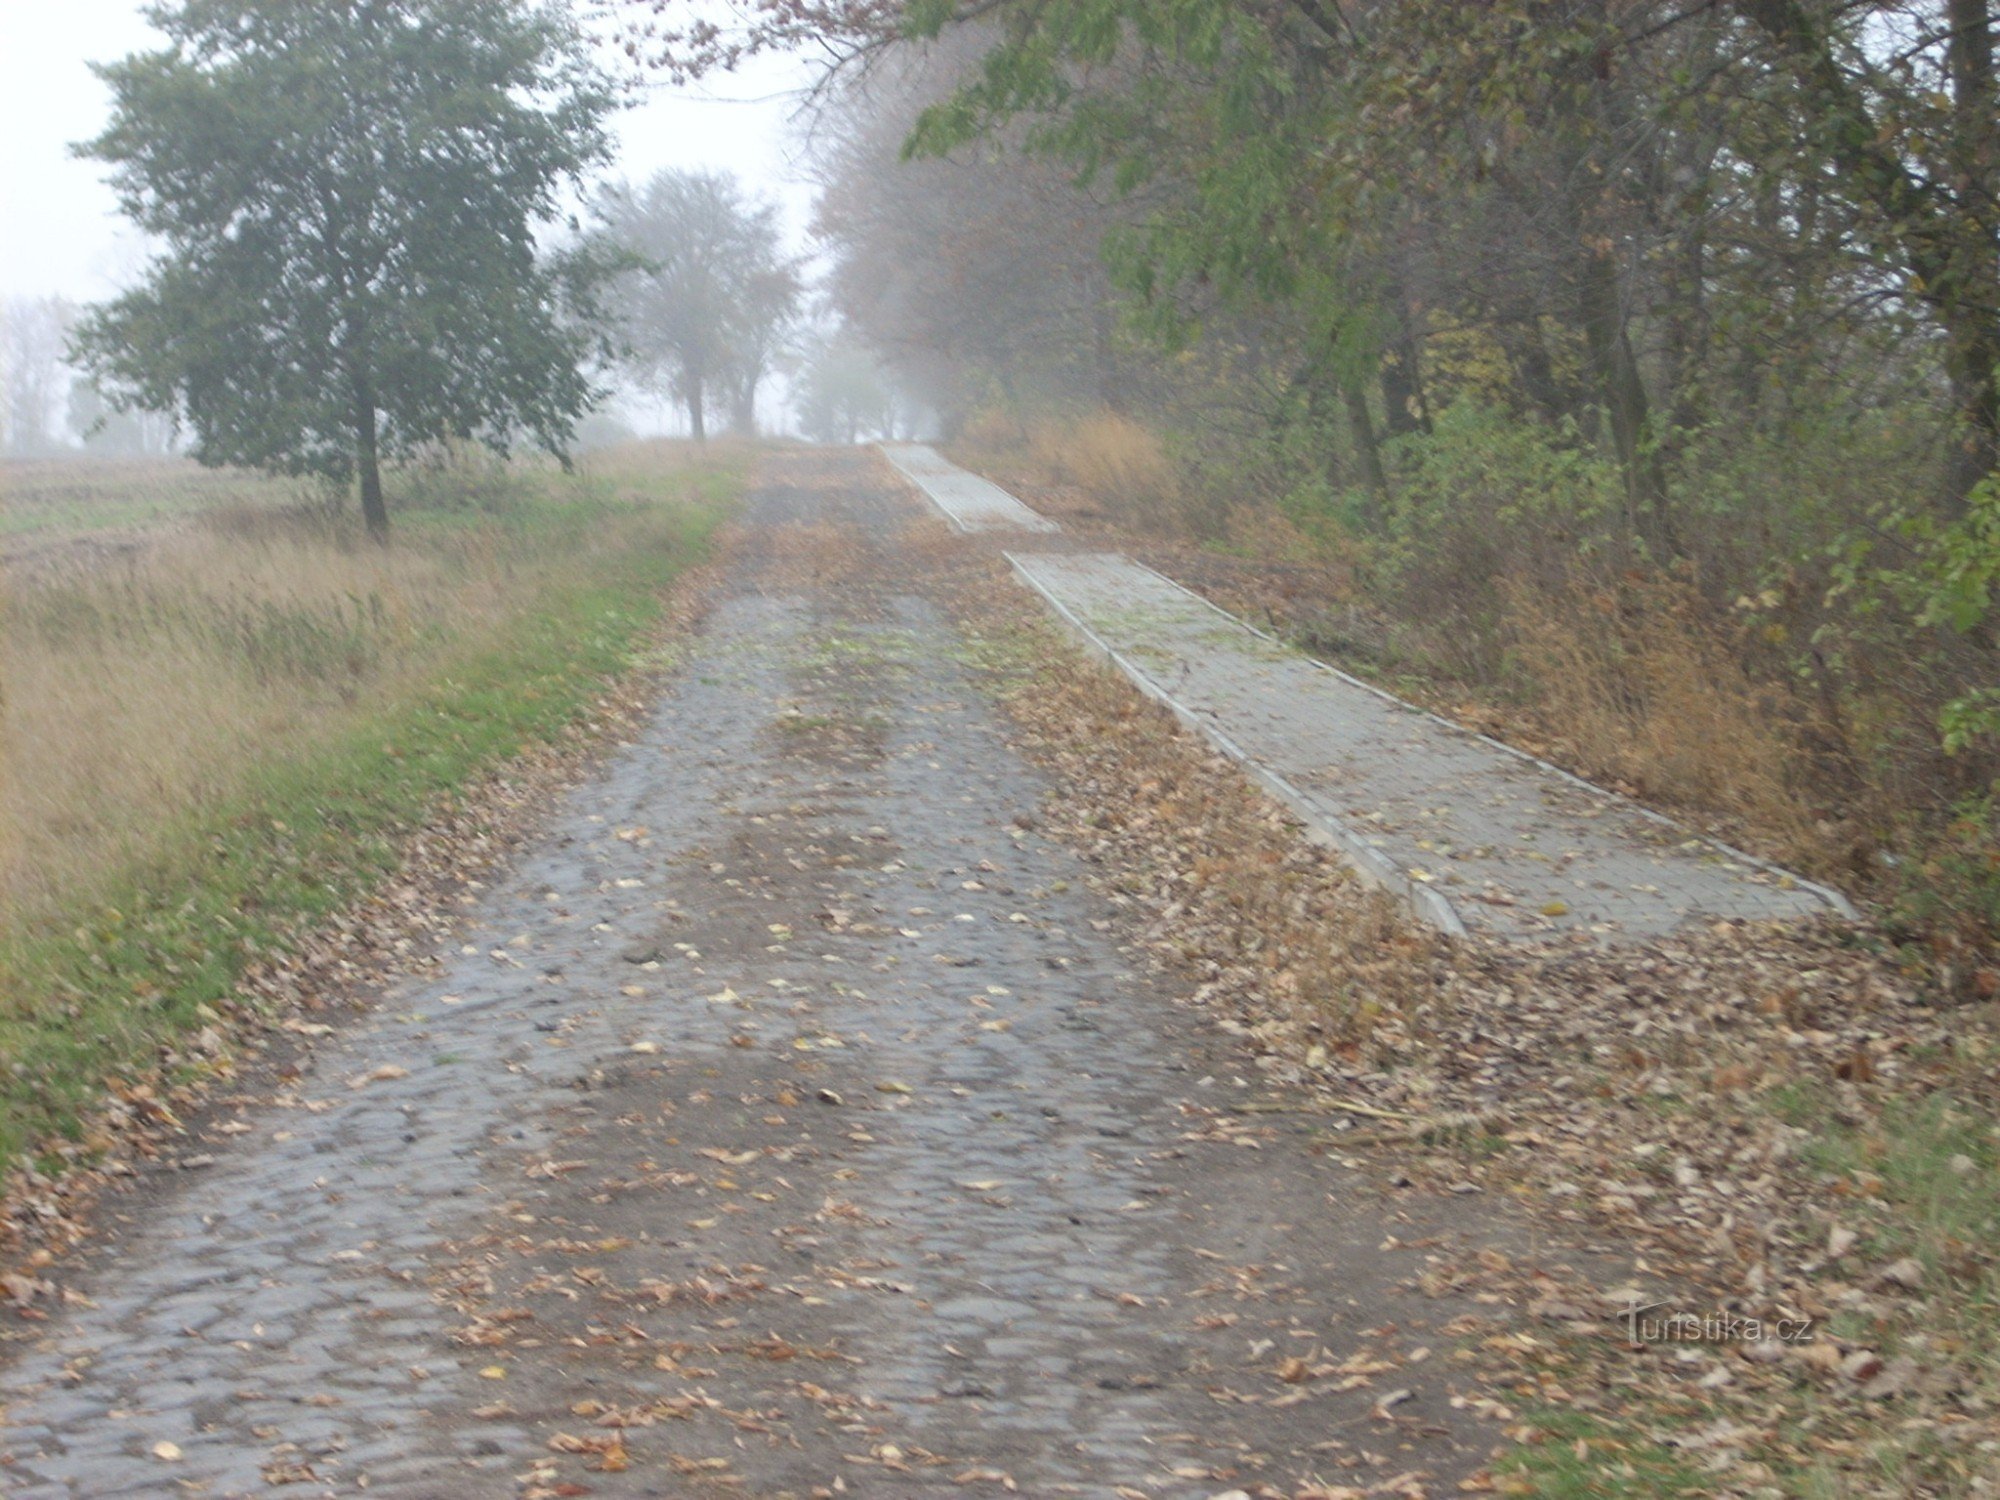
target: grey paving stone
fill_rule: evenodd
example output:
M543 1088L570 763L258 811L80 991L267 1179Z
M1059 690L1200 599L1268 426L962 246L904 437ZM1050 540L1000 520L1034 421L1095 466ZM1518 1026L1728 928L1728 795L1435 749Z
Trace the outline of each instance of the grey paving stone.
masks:
M1779 921L1846 909L1838 896L1674 825L1618 798L1375 690L1255 631L1160 575L1118 554L1008 554L1018 573L1074 628L1137 683L1230 754L1324 836L1337 843L1364 875L1407 898L1418 915L1445 928L1519 939L1565 934L1612 940L1660 936L1687 922L1724 917Z
M882 450L890 463L915 484L960 531L1015 530L1053 532L1060 528L993 483L950 464L927 445L915 444L885 444Z

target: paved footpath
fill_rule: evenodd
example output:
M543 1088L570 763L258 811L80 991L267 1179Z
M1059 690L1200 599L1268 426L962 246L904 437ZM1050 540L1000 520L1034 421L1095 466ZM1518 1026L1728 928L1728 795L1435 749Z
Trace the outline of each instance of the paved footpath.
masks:
M1477 930L1507 939L1583 933L1599 939L1639 939L1666 934L1686 922L1727 917L1780 921L1845 909L1834 894L1687 831L1636 806L1365 685L1259 633L1152 570L1114 553L1014 556L1015 567L1070 623L1146 689L1213 736L1308 822L1330 832L1364 873L1409 896L1419 915L1451 930Z
M284 1095L211 1129L215 1165L148 1192L144 1221L73 1277L91 1303L61 1310L1 1376L0 1490L9 1496L314 1495L1068 1495L1187 1500L1239 1489L1292 1498L1316 1481L1399 1494L1450 1494L1496 1442L1448 1351L1491 1330L1506 1308L1449 1294L1448 1258L1505 1237L1483 1199L1380 1195L1317 1148L1310 1118L1230 1111L1261 1090L1249 1059L1130 961L1126 917L1087 887L1079 860L1035 831L1044 782L1013 750L961 641L910 574L901 528L931 524L870 455L775 459L751 505L736 574L649 726L556 812L540 845L473 911L461 946L319 1054Z
M1484 736L1470 733L1275 641L1170 580L1120 554L1057 549L1008 555L1018 574L1093 648L1233 758L1371 881L1405 898L1418 917L1450 932L1529 940L1561 935L1602 941L1654 937L1703 919L1787 920L1851 910L1839 895L1717 843ZM890 447L890 460L962 530L1052 532L1060 529L1004 491L922 447Z
M890 462L937 506L956 529L963 532L1004 531L1056 532L1057 524L1040 515L1003 489L980 476L955 466L925 444L884 444L881 450Z

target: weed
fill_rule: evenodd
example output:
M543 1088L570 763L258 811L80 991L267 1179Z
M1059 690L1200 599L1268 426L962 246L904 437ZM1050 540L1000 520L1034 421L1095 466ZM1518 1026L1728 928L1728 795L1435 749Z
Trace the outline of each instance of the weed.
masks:
M1507 588L1504 603L1516 669L1533 679L1538 709L1569 746L1571 759L1673 805L1723 812L1755 825L1787 857L1812 860L1819 853L1815 810L1800 783L1811 776L1814 758L1805 745L1812 711L1789 694L1753 681L1691 587L1667 577L1641 576L1590 588L1575 578L1536 590L1520 584Z

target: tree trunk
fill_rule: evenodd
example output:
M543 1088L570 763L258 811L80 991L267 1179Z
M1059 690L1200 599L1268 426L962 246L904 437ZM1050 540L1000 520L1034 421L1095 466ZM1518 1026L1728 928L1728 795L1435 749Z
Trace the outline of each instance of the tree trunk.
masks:
M757 380L747 377L733 393L732 402L731 428L735 432L748 437L755 437L757 432L756 413Z
M1946 505L1955 514L1962 514L1974 488L2000 468L2000 332L1991 327L1970 326L1954 329L1948 341L1947 362L1954 399L1960 418L1960 432L1952 447L1946 477Z
M1580 313L1590 365L1610 424L1614 449L1625 479L1630 530L1667 553L1677 551L1666 511L1666 483L1658 453L1646 451L1647 397L1632 349L1612 256L1608 249L1586 244L1579 286Z
M1573 407L1565 400L1537 313L1515 325L1503 325L1496 336L1507 353L1516 381L1544 419L1553 425L1575 414Z
M1128 407L1116 353L1112 307L1109 299L1094 277L1086 290L1091 302L1092 361L1097 400L1100 407L1115 414L1124 414Z
M2000 265L1994 241L2000 232L1992 213L1993 195L2000 190L2000 118L1996 118L1994 23L1989 0L1949 0L1948 68L1953 94L1954 155L1969 198L1987 212L1963 214L1953 226L1949 286L1940 290L1958 305L1958 315L1948 331L1948 370L1964 430L1953 452L1948 480L1950 501L1961 506L1976 486L2000 466Z
M1381 361L1380 380L1385 406L1385 423L1391 437L1432 432L1431 418L1422 382L1419 345L1406 292L1400 281L1392 281L1385 293L1394 318L1394 330Z
M370 539L385 544L389 534L389 522L380 481L377 412L372 392L366 380L356 379L354 396L355 455L363 517Z
M707 436L705 426L705 395L703 382L697 377L690 384L686 400L686 406L689 418L691 436L696 442L705 444Z
M1381 458L1379 444L1364 390L1358 383L1342 381L1341 389L1351 434L1366 487L1378 505L1387 499L1388 481Z
M1384 353L1380 368L1380 382L1385 411L1385 424L1390 437L1402 437L1429 431L1429 419L1421 404L1420 389L1415 379L1413 365L1406 362L1399 350L1392 348Z

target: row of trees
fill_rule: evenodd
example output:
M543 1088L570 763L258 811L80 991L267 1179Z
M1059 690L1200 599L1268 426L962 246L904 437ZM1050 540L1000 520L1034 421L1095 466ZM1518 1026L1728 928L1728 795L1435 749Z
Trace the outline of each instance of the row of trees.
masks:
M1027 415L1107 408L1166 434L1195 497L1178 514L1214 531L1258 503L1336 554L1391 646L1518 694L1536 629L1599 652L1615 711L1639 714L1654 691L1634 664L1656 630L1697 629L1799 747L1800 800L1831 826L1868 813L1880 841L1992 788L2000 763L2000 202L2000 5L1990 0L1035 0L746 0L721 31L695 5L632 6L636 46L670 73L695 74L767 48L817 47L845 60L845 80L824 90L821 226L835 250L835 303L884 360L956 422L992 406Z
M958 424L985 404L1124 405L1145 361L1130 358L1101 245L1108 231L1130 218L1130 206L1078 187L1063 163L1019 150L1023 131L1009 131L945 158L909 158L905 147L922 110L976 70L983 37L960 33L925 53L897 53L878 59L857 84L829 89L817 131L817 231L833 252L826 290L833 305L910 385L927 393L949 423Z
M718 412L737 430L755 429L759 393L783 360L798 361L803 285L797 262L786 255L774 211L720 175L666 170L641 187L589 185L610 158L609 118L621 100L567 8L518 0L340 0L308 6L268 0L183 0L152 12L168 45L97 69L114 96L111 123L81 151L108 164L123 209L159 250L137 287L76 319L71 308L25 304L7 313L8 447L25 451L57 443L65 355L80 366L77 419L103 433L102 396L126 411L175 414L199 459L355 483L369 530L387 533L382 468L436 442L533 443L562 454L577 424L622 376L676 401L698 439ZM818 427L856 432L882 424L852 399L854 369L836 338L809 365L805 405ZM579 197L589 206L556 232Z
M885 351L1018 369L1039 359L995 309L1034 301L1048 326L1079 304L1097 349L1107 349L1101 269L1170 343L1201 324L1282 320L1294 373L1311 401L1351 425L1359 475L1377 483L1380 439L1424 428L1440 401L1426 366L1472 333L1504 364L1485 381L1522 410L1602 427L1627 476L1634 532L1672 548L1666 493L1676 434L1766 411L1798 386L1840 383L1869 400L1864 342L1934 388L1944 426L1936 500L1954 515L2000 460L2000 129L1991 0L1499 0L1471 7L1448 0L1198 0L1168 8L1130 0L881 5L853 0L821 7L756 4L744 31L655 30L665 64L690 72L811 34L869 65L865 91L850 97L827 205L828 229L848 245L844 294L859 316L879 317L888 302L941 302L913 278L956 270L980 353L967 359L942 328L920 338L885 325ZM889 206L876 192L897 155L921 159Z
M632 263L610 292L611 309L625 335L625 363L639 379L682 404L693 436L705 439L708 414L719 405L736 431L755 432L758 391L771 374L799 317L803 287L797 264L785 255L773 206L748 202L732 179L718 174L670 170L659 173L639 190L623 184L605 189L595 204L601 242Z
M1620 461L1629 535L1661 555L1682 544L1671 496L1676 449L1713 422L1796 408L1799 385L1825 391L1829 351L1853 372L1838 395L1867 403L1888 375L1941 398L1939 513L1957 521L2000 454L2000 142L1988 0L1711 0L1504 0L1491 4L1195 1L1166 10L1132 0L798 7L759 0L740 36L698 22L668 42L668 64L692 68L807 37L874 59L911 39L942 40L922 69L878 87L831 164L824 225L846 248L835 285L841 305L890 359L928 384L1090 382L1108 405L1128 400L1117 298L1168 341L1223 326L1315 422L1345 429L1328 462L1383 497L1382 441L1428 429L1435 411L1468 386L1552 423L1574 422ZM166 249L144 285L83 321L75 348L115 399L185 415L201 458L356 476L371 525L384 525L378 461L439 437L560 442L598 393L585 371L621 354L685 405L697 432L716 406L744 420L799 305L798 273L780 254L770 214L715 177L675 175L598 196L596 230L551 253L537 236L609 153L605 122L618 100L566 12L505 0L348 0L322 7L196 0L158 12L170 47L105 67L115 118L87 151L110 164L125 210ZM889 172L908 153L986 155L971 171Z
M613 265L583 245L553 254L537 246L536 227L557 220L571 191L611 153L605 124L617 98L566 14L509 0L339 0L320 6L249 0L187 0L149 13L169 45L98 68L114 99L110 126L82 150L109 164L122 209L161 249L142 284L84 318L73 343L82 364L118 401L184 417L197 459L356 480L369 530L387 534L381 465L438 439L481 440L503 448L522 435L557 450L596 395L585 364L610 354L601 297Z

